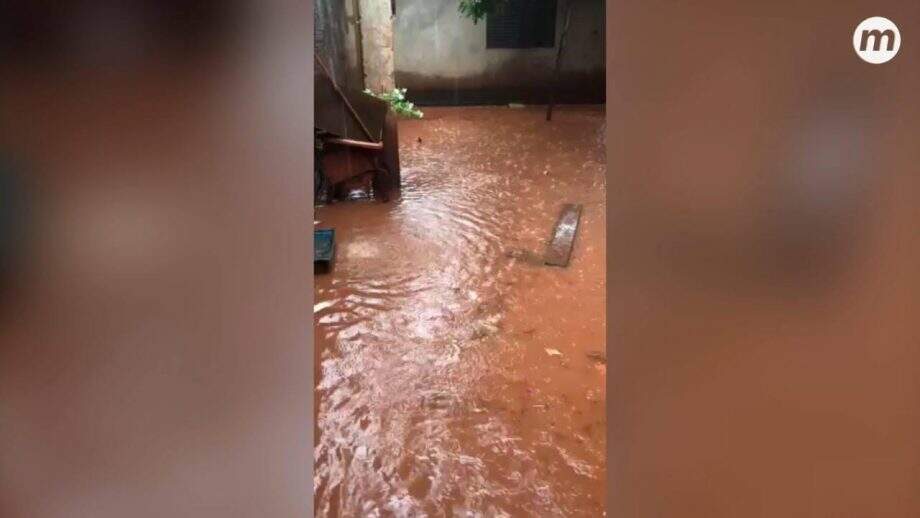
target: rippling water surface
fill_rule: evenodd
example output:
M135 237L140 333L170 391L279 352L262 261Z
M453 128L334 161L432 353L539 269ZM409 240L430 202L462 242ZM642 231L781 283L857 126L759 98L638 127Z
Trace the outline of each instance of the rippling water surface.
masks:
M401 196L386 204L371 202L338 203L316 209L317 226L337 229L337 261L331 274L317 275L314 312L317 362L317 440L315 448L315 505L317 516L603 516L605 483L605 196L602 107L562 107L547 124L542 109L476 108L429 108L424 119L399 122L403 186ZM536 265L563 202L583 203L582 224L568 269Z

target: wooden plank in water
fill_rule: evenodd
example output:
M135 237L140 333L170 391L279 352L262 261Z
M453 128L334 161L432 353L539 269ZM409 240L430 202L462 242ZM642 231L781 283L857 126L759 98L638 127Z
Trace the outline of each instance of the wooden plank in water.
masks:
M567 266L569 262L572 249L577 232L582 206L579 204L565 204L557 221L552 238L548 244L545 256L545 264L555 266Z

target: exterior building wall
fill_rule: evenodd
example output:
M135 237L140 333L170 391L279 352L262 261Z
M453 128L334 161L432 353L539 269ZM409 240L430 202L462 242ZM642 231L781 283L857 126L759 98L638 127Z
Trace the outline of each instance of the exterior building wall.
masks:
M557 1L556 32L556 48L510 49L486 49L486 19L476 23L460 15L458 8L459 0L395 0L395 74L397 86L408 89L411 100L426 104L482 104L511 102L546 103L552 82L559 39L561 35L567 0ZM575 103L599 103L605 100L605 0L569 0L574 2L560 73L557 101Z

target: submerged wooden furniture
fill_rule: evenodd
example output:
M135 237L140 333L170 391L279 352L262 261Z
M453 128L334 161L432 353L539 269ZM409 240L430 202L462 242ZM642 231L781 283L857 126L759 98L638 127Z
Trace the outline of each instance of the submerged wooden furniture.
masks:
M323 174L334 187L370 175L375 196L384 201L400 189L400 172L398 150L397 120L388 103L361 92L344 91L335 82L321 59L317 55L316 60L317 66L315 78L315 124L323 144L320 157Z

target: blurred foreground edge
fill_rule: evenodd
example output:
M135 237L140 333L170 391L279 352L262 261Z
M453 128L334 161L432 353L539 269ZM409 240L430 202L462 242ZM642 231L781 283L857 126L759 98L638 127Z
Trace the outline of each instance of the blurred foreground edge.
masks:
M13 1L0 4L0 157L3 186L2 287L0 322L0 515L5 518L75 516L309 516L311 511L313 418L310 256L312 99L312 16L310 2L35 2Z
M609 267L609 517L920 517L920 363L918 305L920 242L917 176L920 92L920 4L910 1L737 2L724 0L684 3L655 1L608 3ZM868 16L884 16L897 23L904 40L897 57L881 66L865 63L853 52L853 29Z

